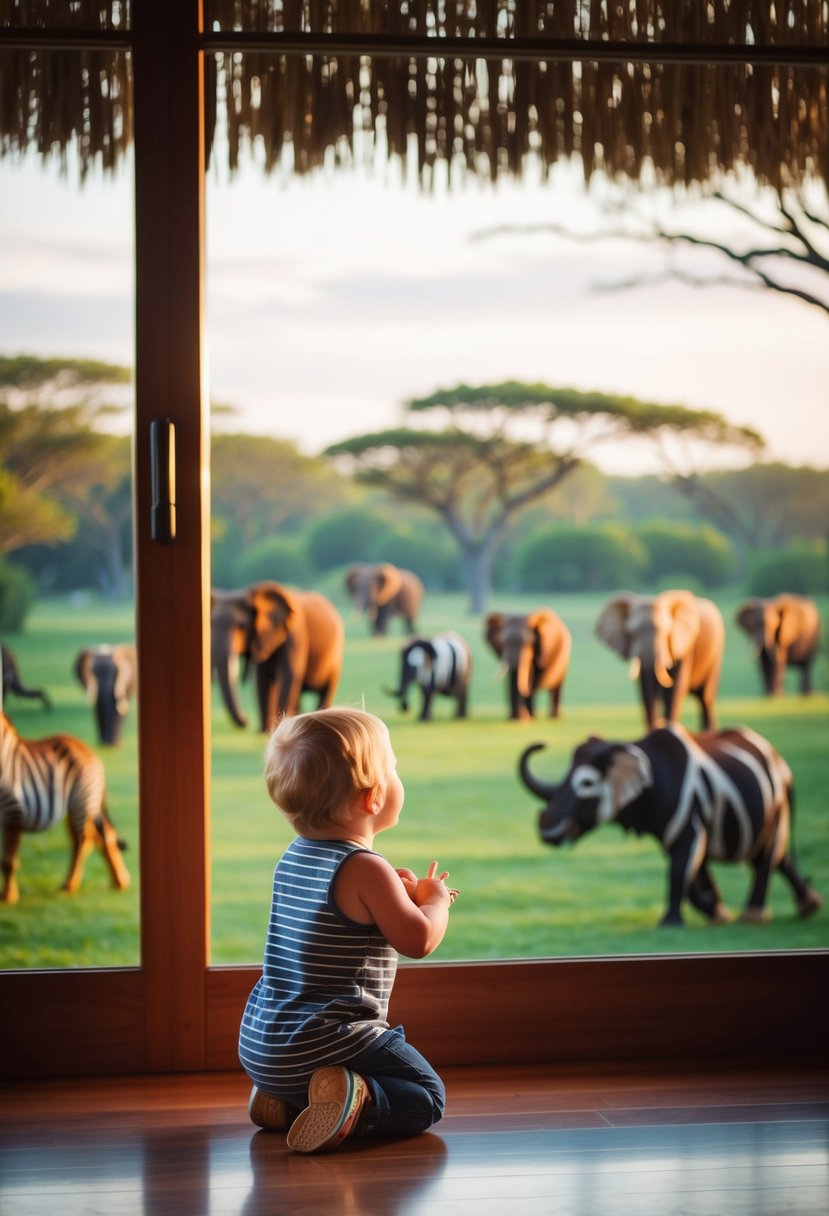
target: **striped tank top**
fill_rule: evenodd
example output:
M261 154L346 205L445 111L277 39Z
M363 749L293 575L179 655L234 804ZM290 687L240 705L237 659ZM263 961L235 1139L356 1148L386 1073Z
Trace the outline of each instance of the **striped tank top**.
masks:
M279 1097L304 1090L315 1068L348 1060L388 1029L387 1010L399 956L374 925L363 925L346 918L334 905L331 890L340 865L355 852L366 851L349 842L309 840L298 836L276 865L262 976L247 1001L240 1028L239 1055L243 1067L258 1087Z

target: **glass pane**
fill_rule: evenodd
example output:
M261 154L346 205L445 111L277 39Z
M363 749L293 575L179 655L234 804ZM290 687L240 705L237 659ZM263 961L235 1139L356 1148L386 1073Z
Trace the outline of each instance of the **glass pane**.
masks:
M0 781L6 791L13 776L12 748L38 766L38 775L22 778L29 830L22 834L15 877L20 902L0 902L0 968L137 965L139 960L138 815L133 584L131 443L133 392L133 317L132 154L124 149L117 172L103 173L109 162L106 150L72 136L68 126L64 155L44 162L24 129L12 143L20 152L0 158L0 453L0 642L3 652L4 745ZM70 871L70 838L61 787L79 802L77 832L95 844L73 894L61 888ZM67 84L67 99L86 72L87 60L76 54L52 54L49 62ZM128 143L128 106L110 107L110 118ZM126 81L126 65L111 64L107 79ZM2 814L8 829L15 821L15 808L6 801ZM105 837L113 861L109 865L99 844ZM101 809L101 765L108 811ZM2 53L4 74L15 53Z
M437 959L634 954L826 947L827 914L800 920L785 878L775 875L769 892L772 924L712 926L685 901L683 931L657 932L666 904L668 861L656 838L605 825L568 849L551 849L538 835L539 799L516 776L520 754L536 741L548 747L530 763L544 783L563 780L575 747L594 733L628 745L645 737L644 713L623 659L596 636L597 622L625 588L649 599L672 587L713 602L724 623L725 643L716 709L721 723L743 722L779 749L797 779L797 866L825 896L829 887L821 798L829 770L826 742L829 678L825 649L814 657L812 696L801 695L797 669L787 671L784 697L764 697L750 638L735 621L746 598L798 590L827 610L825 529L829 441L819 427L827 372L826 281L785 237L786 253L762 260L777 287L764 286L730 254L763 243L780 246L782 214L776 190L737 165L762 142L764 104L788 113L785 206L814 242L825 248L824 134L808 141L808 75L798 102L769 75L728 68L671 78L693 91L670 92L659 70L535 65L535 82L556 77L554 115L503 103L501 135L476 158L475 132L424 101L418 127L390 112L375 126L364 111L351 111L309 104L304 124L288 106L298 71L277 58L274 81L234 58L235 85L220 73L219 117L208 188L209 321L213 399L214 587L226 592L268 579L326 595L344 619L347 645L336 701L373 710L388 722L407 794L400 826L377 843L396 865L422 872L434 856L463 891ZM213 777L213 961L250 963L260 959L274 862L291 833L263 789L260 723L250 674L237 690L247 724L233 725L215 685ZM435 696L431 723L419 721L420 694L404 714L397 688L408 623L394 615L379 637L346 592L350 565L384 562L415 571L426 587L415 629L426 638L453 629L474 651L469 718L458 720L453 698ZM551 607L573 637L559 720L551 719L549 693L536 696L534 722L511 720L509 685L485 636L489 612L530 615ZM361 62L358 82L367 99L407 96L396 64ZM714 862L725 904L737 914L748 895L749 866ZM667 135L704 103L718 133L716 151L699 143L704 127L688 118L680 140ZM318 85L317 102L335 76L331 63L300 66ZM494 97L486 63L470 67L474 96ZM733 127L737 82L751 90L755 108ZM445 64L418 65L431 98ZM688 696L680 716L690 730L699 728L699 706ZM446 444L452 426L465 430L464 444ZM384 447L359 437L391 430Z
M31 29L106 31L120 31L131 28L131 0L71 0L14 0L0 0L0 27Z
M356 4L349 0L333 0L322 6L299 0L208 0L206 7L207 27L223 31L371 35L399 39L408 37L512 39L531 40L535 38L694 44L823 44L825 40L825 13L820 0L781 10L760 0L740 5L670 6L655 0L629 0L625 3L598 4L580 0L534 3L529 0L496 0L492 3L417 4L402 0Z

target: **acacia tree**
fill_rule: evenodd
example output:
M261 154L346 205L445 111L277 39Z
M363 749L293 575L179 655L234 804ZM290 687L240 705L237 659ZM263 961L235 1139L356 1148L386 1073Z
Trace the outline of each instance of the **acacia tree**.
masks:
M435 512L457 542L466 566L471 612L484 612L491 585L492 560L510 525L527 507L553 493L599 444L627 436L648 436L662 442L669 435L680 435L710 444L761 448L762 438L749 427L735 427L715 412L642 402L635 399L513 381L475 387L462 385L407 402L407 412L428 414L434 427L421 430L400 428L356 436L330 446L325 454L341 462L362 483L383 489L395 497L420 504Z
M122 408L106 403L113 386L128 384L132 376L128 368L89 360L43 359L33 356L0 357L0 553L12 552L33 545L56 545L75 540L97 553L102 588L119 598L128 593L130 559L131 483L130 439L104 430L109 414Z
M215 533L221 535L230 530L236 543L247 548L289 526L340 506L349 492L326 462L317 457L305 456L292 442L267 436L239 433L219 433L212 436L211 447L212 507Z

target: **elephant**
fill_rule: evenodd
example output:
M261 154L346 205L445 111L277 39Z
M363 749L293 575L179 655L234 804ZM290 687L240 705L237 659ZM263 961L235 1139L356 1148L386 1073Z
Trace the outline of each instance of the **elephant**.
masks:
M78 653L73 668L74 674L86 691L89 703L94 707L99 742L104 745L116 746L120 743L124 721L127 715L130 700L136 696L138 676L136 650L130 643L111 646L105 645L83 649Z
M357 609L365 613L375 636L383 636L387 633L390 618L396 615L403 617L409 633L414 634L417 628L417 619L424 596L424 585L415 573L387 563L353 565L346 573L345 586Z
M651 730L657 723L657 701L662 698L665 722L678 722L683 698L690 691L700 703L702 727L707 729L715 725L714 704L717 692L725 644L725 629L721 612L711 600L695 596L686 590L669 590L650 598L625 591L611 599L601 613L595 627L596 636L624 658L631 660L631 678L639 677L641 697L647 726Z
M12 693L18 697L39 699L44 709L49 710L52 706L48 693L43 689L32 689L23 684L19 672L16 656L11 650L4 646L0 646L0 709L2 709L4 698Z
M782 694L785 671L788 665L800 668L800 692L805 695L812 691L812 665L818 654L820 639L820 620L817 606L811 599L791 594L782 594L771 598L755 598L744 601L738 610L736 617L737 624L754 640L765 693L770 696Z
M550 694L550 717L559 718L561 691L567 672L572 646L570 630L551 608L543 607L527 614L508 614L493 611L486 617L484 636L490 647L503 662L505 671L509 676L509 717L514 720L533 718L534 713L534 697L537 692L548 690Z
M243 680L251 659L254 663L261 732L269 731L281 717L298 714L301 694L306 691L318 694L318 709L331 705L339 682L344 652L344 625L339 612L328 598L316 592L286 588L276 582L264 580L237 591L213 590L211 598L211 655L225 706L235 724L245 726L248 722L239 705L237 676L240 657L243 661Z
M681 905L686 898L714 924L730 919L707 863L711 862L746 862L754 869L754 879L741 920L760 923L770 918L765 902L771 875L778 870L792 886L800 918L813 915L822 906L823 898L798 871L789 850L793 794L791 769L767 739L746 728L690 734L680 723L654 730L634 742L612 742L592 735L572 753L569 770L561 784L543 782L529 770L528 757L546 746L537 742L524 750L519 761L519 775L530 792L545 801L537 822L542 841L557 847L607 823L616 821L623 830L656 837L669 859L668 906L661 925L682 925Z
M429 638L417 638L404 647L401 653L401 674L399 688L385 690L389 696L399 699L403 713L408 711L408 694L411 686L419 686L422 694L421 722L430 720L432 700L436 693L457 700L457 718L466 718L468 710L468 694L472 668L472 653L468 642L456 632L448 631Z

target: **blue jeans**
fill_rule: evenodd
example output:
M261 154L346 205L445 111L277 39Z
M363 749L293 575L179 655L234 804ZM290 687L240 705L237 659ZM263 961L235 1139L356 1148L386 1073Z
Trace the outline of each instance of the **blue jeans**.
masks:
M389 1137L415 1135L427 1129L442 1117L445 1107L445 1089L442 1081L423 1056L406 1041L402 1025L384 1033L368 1048L343 1063L364 1078L370 1087L372 1100L361 1118L357 1136Z

